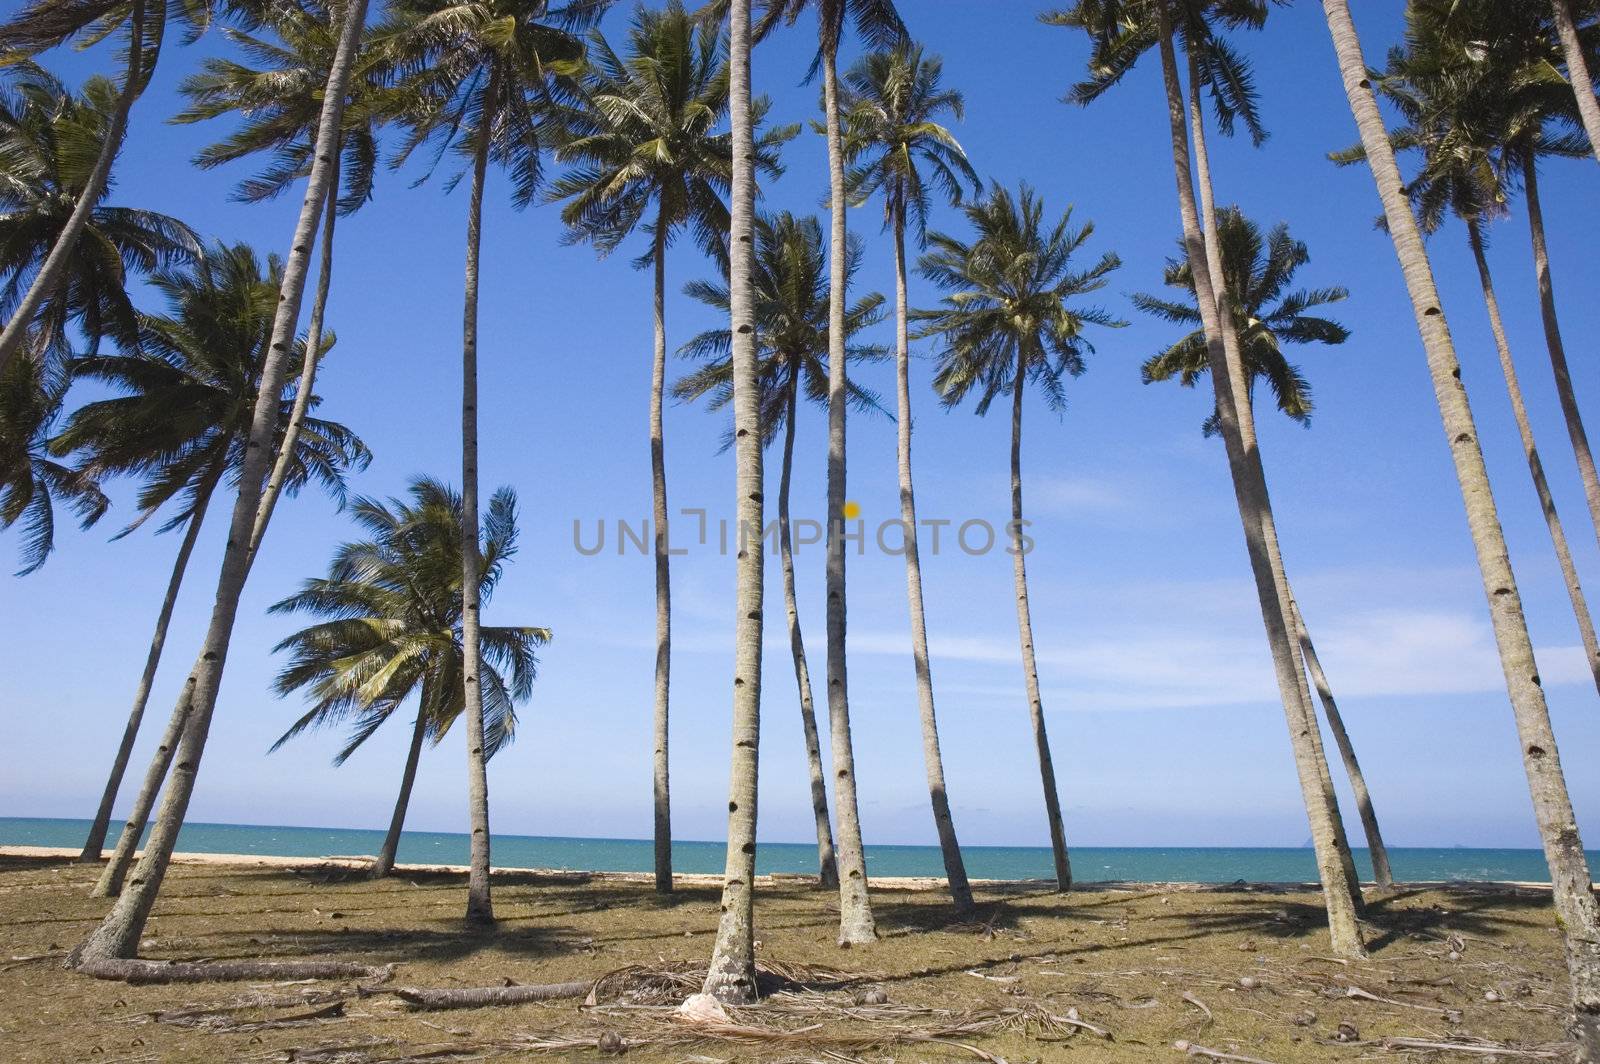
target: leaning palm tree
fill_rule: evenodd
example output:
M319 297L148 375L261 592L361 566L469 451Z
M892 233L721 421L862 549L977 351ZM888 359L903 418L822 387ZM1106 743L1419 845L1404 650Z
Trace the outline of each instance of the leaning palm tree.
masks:
M658 893L672 891L672 872L669 763L670 605L669 541L663 423L666 359L665 301L667 249L679 231L688 231L702 251L724 264L729 221L726 198L731 169L731 134L717 130L728 108L728 72L718 30L686 12L680 0L672 0L664 11L637 8L629 30L627 56L620 56L597 30L590 32L587 68L578 101L560 115L565 134L555 156L572 167L551 184L548 199L566 202L561 214L573 240L589 241L605 256L643 225L651 246L634 264L654 267L654 336L649 417L653 512L657 643L654 675L653 772L655 884ZM776 146L797 128L788 127L758 144L757 163L767 175L777 176Z
M1026 574L1021 459L1023 396L1030 381L1043 395L1049 407L1059 413L1066 406L1065 379L1085 371L1084 355L1094 349L1085 336L1086 326L1120 327L1124 324L1097 307L1080 305L1080 298L1103 288L1109 274L1120 266L1120 259L1111 251L1083 270L1073 260L1094 232L1093 223L1073 227L1070 207L1053 226L1046 222L1043 199L1024 183L1016 196L996 182L983 200L961 209L975 233L970 243L940 232L928 235L930 250L919 259L919 272L946 293L940 309L913 312L912 318L922 323L917 336L937 338L940 349L934 386L947 408L975 396L977 414L985 414L994 398L1011 393L1011 547L1021 651L1029 714L1039 763L1058 891L1071 888L1071 870L1039 685Z
M1522 155L1569 157L1587 156L1587 146L1577 132L1549 129L1552 106L1564 108L1566 92L1554 91L1544 70L1530 70L1514 47L1480 49L1478 43L1490 25L1483 12L1438 0L1420 0L1408 7L1406 45L1392 50L1378 88L1400 114L1405 124L1389 134L1392 146L1421 152L1420 171L1406 188L1424 234L1434 234L1452 214L1464 221L1468 245L1476 264L1490 326L1525 455L1594 680L1600 688L1600 643L1536 444L1502 318L1486 251L1488 226L1508 214L1513 182L1524 169ZM1332 155L1335 162L1345 165L1365 160L1360 146Z
M939 741L928 649L911 459L912 414L910 402L906 238L908 225L920 245L925 240L927 216L935 197L959 204L964 183L977 190L981 183L956 139L940 121L947 115L959 121L964 111L961 93L941 86L942 62L937 56L924 57L921 46L908 43L864 57L846 73L842 101L847 159L846 186L854 201L863 202L875 194L883 196L885 228L892 232L895 268L897 461L913 657L927 782L949 890L958 915L970 915L974 905L950 810Z
M120 89L112 89L108 81L97 93L105 120L93 150L76 163L77 181L59 203L65 207L44 251L33 263L31 280L10 307L0 339L0 368L4 367L29 335L38 314L74 271L72 264L92 216L109 186L112 168L123 141L131 108L152 76L170 22L183 26L187 40L198 38L210 22L218 0L74 0L31 0L0 26L0 57L30 57L81 38L96 42L114 35L126 38L119 54L124 68ZM260 0L243 0L230 6L248 18Z
M325 577L307 580L298 592L271 606L271 613L306 613L326 619L291 635L274 648L292 656L273 684L279 696L305 690L313 704L273 745L273 751L306 729L349 724L349 738L333 760L339 766L415 695L416 715L394 813L370 874L381 878L392 871L424 739L437 743L465 710L462 686L461 497L444 483L423 476L410 482L410 500L358 498L350 506L351 517L369 538L340 545ZM537 668L536 650L551 638L548 629L525 626L483 626L480 668L485 694L485 757L491 757L514 737L517 704L529 699ZM493 495L482 522L480 601L487 601L516 549L515 493L503 487Z
M265 169L239 183L235 196L250 204L275 198L308 175L323 90L337 51L340 34L339 8L311 0L269 5L261 14L276 40L229 27L223 31L249 62L219 56L207 60L179 86L191 105L171 120L186 124L229 115L243 120L225 140L203 149L194 160L203 170L262 154L270 155ZM370 47L357 56L340 129L330 155L329 196L322 208L317 288L312 303L296 399L260 505L249 551L253 558L282 491L319 368L326 308L331 285L336 221L371 199L378 153L377 130L383 68L380 50Z
M729 279L730 351L734 428L736 515L738 534L731 747L725 869L717 933L701 993L727 1003L751 1003L757 998L753 901L754 894L759 753L764 558L762 536L764 512L759 373L756 347L752 256L755 231L756 161L751 85L751 0L726 0L729 29L729 105L732 146L730 190Z
M144 927L157 898L191 799L214 711L240 599L250 570L250 545L278 431L282 388L287 379L317 218L330 184L329 156L341 125L346 92L366 22L367 0L347 0L338 51L325 86L310 175L287 255L237 489L210 619L200 651L168 722L165 738L177 746L172 777L150 838L130 884L101 923L69 955L68 963L84 971L109 975L128 974L141 966L135 958ZM293 964L272 967L273 974L294 972ZM157 772L153 763L146 782Z
M1600 910L1593 893L1593 882L1564 776L1527 625L1455 350L1420 230L1410 206L1346 1L1323 0L1324 11L1350 108L1355 119L1412 305L1478 560L1540 834L1552 880L1554 902L1565 943L1574 1015L1573 1031L1585 1060L1600 1054Z
M53 550L57 502L67 504L85 529L97 521L110 505L93 476L62 463L48 448L53 428L60 416L67 382L60 374L49 374L40 360L24 356L0 370L0 529L21 526L21 576L40 568Z
M1581 39L1571 0L1549 0L1554 24L1570 84L1592 152L1600 162L1600 104L1597 100L1588 62L1593 53L1592 47L1586 50Z
M467 923L487 927L494 923L490 883L490 842L482 686L478 672L479 651L478 500L477 366L479 265L483 196L490 161L503 166L513 179L513 204L522 208L535 200L543 177L544 142L540 132L558 93L574 91L569 78L579 70L585 48L577 32L598 18L605 5L597 0L577 0L559 10L542 0L397 0L384 30L385 44L400 74L397 118L410 130L396 163L430 141L440 153L453 149L470 159L462 354L463 516L464 662L471 845Z
M838 872L808 664L799 619L790 528L790 492L797 406L801 398L826 405L828 383L829 317L828 280L819 222L813 217L799 219L787 212L757 218L753 262L753 285L762 441L768 446L782 427L784 439L777 504L778 540L789 634L807 758L813 816L818 841L819 887L838 889ZM728 328L705 330L682 347L681 354L706 361L702 367L680 379L672 390L677 399L691 401L708 397L711 410L724 409L733 399L732 335ZM846 308L846 357L853 361L881 358L883 349L853 341L854 334L881 320L882 295L869 293ZM728 314L731 296L727 284L699 281L686 286L686 294L715 309ZM875 395L847 381L850 397L857 408L882 410ZM855 275L862 254L858 240L848 242L847 279Z
M168 304L165 315L141 315L139 346L121 354L83 357L70 364L74 378L118 393L77 408L51 445L57 453L77 455L84 471L97 478L131 474L142 481L137 497L138 517L120 534L124 535L175 503L177 511L160 530L184 529L124 732L80 860L99 860L112 809L136 741L189 560L214 493L225 477L238 478L243 467L251 414L260 384L282 272L278 261L261 262L249 245L216 246L190 268L158 271L151 283ZM314 479L341 502L347 473L366 468L371 456L362 441L343 424L308 416L295 448L286 479L291 494ZM127 820L116 854L102 877L101 894L115 895L146 820L153 795L143 793ZM279 416L288 416L294 400L283 398Z
M201 239L179 220L156 212L104 204L110 188L103 185L81 221L80 236L58 266L59 280L32 298L45 263L73 220L76 203L86 201L84 193L98 149L110 135L116 103L116 89L106 78L90 78L77 95L37 65L23 61L6 79L0 95L0 288L0 314L13 322L30 319L29 353L52 364L47 371L54 376L74 349L73 327L90 350L106 338L125 345L137 343L137 315L127 290L130 276L193 259L201 253Z
M1309 425L1313 407L1309 383L1284 351L1288 344L1342 344L1350 334L1340 323L1306 312L1347 298L1344 287L1289 290L1296 272L1310 260L1306 244L1292 238L1286 224L1275 225L1266 235L1235 206L1218 211L1218 241L1228 291L1235 295L1232 310L1252 407L1256 381L1266 381L1280 413L1303 425ZM1169 259L1163 276L1167 286L1183 292L1187 298L1181 302L1141 293L1133 295L1134 306L1163 320L1190 327L1192 331L1144 363L1142 373L1146 383L1176 379L1185 387L1193 387L1210 371L1202 320L1196 303L1194 280L1180 239L1180 258ZM1364 830L1377 886L1386 890L1393 887L1392 871L1368 786L1336 700L1297 605L1290 599L1289 618L1348 776ZM1201 427L1207 437L1219 433L1216 406Z
M1093 41L1089 79L1074 87L1070 99L1086 105L1123 78L1152 46L1159 56L1185 252L1194 276L1218 418L1272 662L1284 710L1324 894L1333 951L1350 958L1366 955L1358 923L1362 899L1292 623L1292 594L1285 571L1248 396L1248 384L1233 316L1222 310L1231 304L1220 254L1206 145L1202 89L1209 89L1224 133L1241 117L1258 140L1263 133L1249 119L1254 92L1248 64L1235 54L1217 30L1262 26L1267 10L1264 0L1081 0L1071 8L1047 15L1044 21L1086 31ZM1190 91L1186 108L1175 45L1180 36L1186 46ZM1190 128L1201 187L1197 201L1190 157Z
M878 937L869 897L859 812L849 712L846 646L847 604L844 536L846 492L846 414L848 403L844 353L847 255L845 156L837 58L848 20L870 48L882 49L906 39L906 30L893 0L768 0L755 34L758 41L781 20L793 25L808 8L816 9L820 47L813 68L822 74L824 121L828 152L830 223L830 331L829 454L827 478L826 567L827 690L837 809L841 904L838 942L844 946L868 944Z

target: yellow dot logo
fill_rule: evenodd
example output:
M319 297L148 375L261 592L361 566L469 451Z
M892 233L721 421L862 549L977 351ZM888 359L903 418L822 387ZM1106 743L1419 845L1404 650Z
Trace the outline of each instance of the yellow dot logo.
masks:
M842 511L843 517L848 520L853 520L857 518L861 515L861 508L860 504L854 501L847 501L843 504Z

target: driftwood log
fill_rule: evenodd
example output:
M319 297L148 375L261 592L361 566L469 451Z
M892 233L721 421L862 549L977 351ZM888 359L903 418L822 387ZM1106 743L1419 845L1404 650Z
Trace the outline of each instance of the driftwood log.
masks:
M332 979L361 979L383 981L393 976L393 965L375 966L343 961L276 961L242 960L194 962L135 959L94 959L80 962L74 970L95 978L139 984L192 983L255 980Z
M594 984L593 980L547 984L512 985L495 987L434 989L430 988L396 988L392 993L416 1009L435 1010L510 1005L533 1002L587 997Z

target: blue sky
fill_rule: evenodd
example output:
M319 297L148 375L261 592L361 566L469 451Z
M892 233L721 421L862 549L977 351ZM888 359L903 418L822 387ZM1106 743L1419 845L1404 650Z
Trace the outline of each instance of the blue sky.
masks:
M1058 102L1083 69L1086 46L1076 35L1036 24L1034 4L903 3L907 21L968 99L959 136L979 172L1012 186L1021 179L1098 228L1085 254L1116 250L1125 262L1102 299L1132 325L1103 335L1062 417L1031 400L1025 413L1024 468L1036 550L1028 557L1043 693L1071 843L1086 845L1299 845L1307 832L1220 445L1199 435L1206 393L1139 383L1138 364L1174 332L1135 313L1127 293L1155 290L1178 228L1158 68L1148 61L1093 109ZM1269 30L1240 42L1255 59L1270 138L1263 148L1213 139L1218 196L1265 224L1287 221L1313 254L1300 282L1351 288L1335 315L1354 331L1344 347L1299 352L1318 404L1309 432L1263 410L1261 436L1290 574L1357 743L1390 841L1400 845L1534 845L1537 839L1475 565L1414 326L1369 175L1324 160L1356 138L1316 3L1275 10ZM492 824L502 833L643 837L649 834L653 564L636 551L585 556L574 548L572 526L648 515L649 274L562 243L554 209L511 210L506 183L492 178L486 215L481 316L483 487L514 484L521 497L522 548L486 615L491 622L547 624L556 633L516 742L491 764ZM177 541L143 532L112 544L116 514L97 530L67 534L43 571L5 583L0 693L11 731L0 753L0 809L12 816L89 816L124 718ZM358 429L377 456L353 490L392 495L418 472L459 480L459 335L465 192L410 186L416 170L383 177L375 201L342 225L329 319L340 340L319 381L325 413ZM313 734L265 755L301 704L272 696L273 645L296 625L264 609L324 566L350 527L326 499L310 492L280 508L245 596L192 815L194 820L378 827L387 822L409 729L393 726L337 770L338 734ZM924 564L936 690L958 831L969 844L1047 845L1018 655L1008 556L971 556L947 546ZM1582 823L1600 838L1600 715L1504 396L1463 232L1452 225L1431 243ZM901 557L850 557L850 677L863 820L868 842L932 842L918 736ZM674 565L673 797L678 836L717 839L724 832L733 592L732 559L693 545ZM186 161L225 126L172 127L178 80L221 39L167 52L120 161L114 200L176 213L207 234L282 252L299 198L251 208L228 201L244 167L201 174ZM913 370L919 507L924 518L1007 520L1007 419L936 406L929 344L917 343ZM1519 212L1493 230L1491 256L1533 420L1581 572L1600 590L1600 562L1544 358L1525 222ZM1598 411L1596 362L1595 169L1580 161L1549 164L1543 187L1564 330L1584 411ZM760 837L801 842L811 836L803 755L776 563L769 567ZM671 506L732 513L732 457L718 452L724 416L672 405L666 423ZM220 508L197 550L135 764L141 768L202 634L220 555ZM870 525L897 514L892 422L852 417L849 492ZM811 118L818 90L800 84L813 48L804 22L757 49L754 78L782 121ZM465 828L464 751L455 733L425 754L408 825L441 831ZM822 139L807 132L786 150L787 176L764 190L768 208L820 213L826 173ZM675 290L710 269L684 241L669 258L668 342L675 346L713 320ZM823 415L814 409L800 423L795 515L823 512ZM800 605L815 677L823 673L822 552L800 551ZM860 286L891 291L891 255L872 205L850 215L868 245ZM1369 58L1398 38L1400 4L1363 3L1356 12ZM109 63L98 53L49 57L70 78ZM864 369L861 382L891 396L889 364ZM941 210L934 226L961 233L959 218ZM913 278L913 306L936 296Z

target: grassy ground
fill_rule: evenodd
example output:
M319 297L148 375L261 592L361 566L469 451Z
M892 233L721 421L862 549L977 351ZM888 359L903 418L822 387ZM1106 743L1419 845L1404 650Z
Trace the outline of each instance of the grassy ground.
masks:
M1369 904L1370 962L1343 964L1331 959L1316 895L1266 890L1102 889L1060 896L1033 889L979 888L980 922L955 925L939 893L878 888L874 893L882 941L868 950L842 951L833 946L836 899L793 881L762 887L757 930L775 994L762 1006L733 1013L742 1029L708 1037L670 1017L709 955L717 917L717 890L693 885L662 901L645 884L587 877L496 876L497 934L473 937L460 929L465 886L458 875L412 873L373 883L339 867L273 868L175 865L141 950L148 958L334 958L398 964L394 980L370 995L342 983L131 986L68 973L59 959L102 915L107 903L85 896L97 870L60 861L3 858L0 866L0 1061L285 1061L332 1064L508 1058L542 1051L551 1059L600 1060L619 1036L628 1061L934 1061L961 1060L1139 1062L1183 1059L1176 1042L1279 1064L1304 1061L1561 1059L1565 978L1548 895L1529 890L1403 890ZM594 1008L577 1001L441 1012L414 1012L385 990L398 986L459 987L586 980L637 965L602 985ZM1406 1040L1476 1044L1478 1051L1418 1049Z

